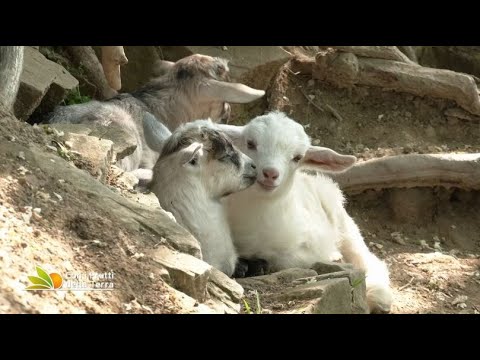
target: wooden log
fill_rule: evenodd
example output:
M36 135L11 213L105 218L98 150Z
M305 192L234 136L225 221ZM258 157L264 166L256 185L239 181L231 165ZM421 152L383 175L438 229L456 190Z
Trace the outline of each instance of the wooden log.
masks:
M454 187L465 189L480 190L480 152L470 154L410 154L379 158L357 163L353 167L342 173L328 175L338 182L343 191L350 194L359 193L369 189L379 190L389 188L431 187L435 186Z

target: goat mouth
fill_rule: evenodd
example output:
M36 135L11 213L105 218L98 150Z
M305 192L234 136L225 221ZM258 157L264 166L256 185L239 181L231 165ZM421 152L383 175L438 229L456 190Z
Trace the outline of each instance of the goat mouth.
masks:
M264 190L271 191L272 191L278 187L278 185L268 185L263 183L259 181L256 182L260 185L260 188L261 186Z
M250 176L248 175L244 175L243 177L246 183L250 186L254 184L256 180L256 175L252 175Z

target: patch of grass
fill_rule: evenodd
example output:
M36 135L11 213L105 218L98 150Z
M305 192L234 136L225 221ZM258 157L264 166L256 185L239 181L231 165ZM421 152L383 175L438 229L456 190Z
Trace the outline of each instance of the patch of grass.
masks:
M358 286L363 282L365 281L365 277L362 277L358 278L353 281L352 282L352 287L354 288Z
M77 87L69 93L64 101L64 105L68 105L80 104L88 102L92 99L89 96L83 95L80 92L79 87Z
M260 302L260 297L258 291L255 290L254 295L255 293L256 301L256 305L255 314L262 314L262 308ZM242 299L244 304L246 314L252 314L254 313L250 305L246 299Z

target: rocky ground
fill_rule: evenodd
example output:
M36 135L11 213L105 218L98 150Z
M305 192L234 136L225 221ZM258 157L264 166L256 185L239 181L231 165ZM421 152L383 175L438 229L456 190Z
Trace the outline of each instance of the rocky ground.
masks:
M302 313L313 307L342 311L353 306L363 311L362 291L350 269L340 268L308 270L296 269L255 279L239 280L245 290L245 300L241 300L243 289L197 259L199 249L193 238L160 209L154 195L135 192L130 181L111 168L111 161L90 163L68 152L59 151L58 142L70 141L54 131L28 125L12 118L2 118L0 126L0 313L159 313L234 312L240 310L245 313ZM480 313L480 192L454 188L424 187L426 188L369 190L359 194L347 194L347 208L357 222L370 249L389 264L394 292L393 313ZM270 109L273 102L303 125L315 144L320 144L344 153L356 155L360 160L409 153L480 153L480 125L478 121L446 116L444 111L452 106L452 102L363 86L341 89L286 69L280 77L277 70L285 61L280 51L266 64L253 64L251 69L236 69L244 84L267 90L267 97L252 104L232 107L232 123L240 124ZM115 291L28 292L24 290L37 265L62 274L72 271L115 271ZM354 294L344 305L323 298L323 303L311 300L334 292ZM112 143L106 142L105 159L112 155Z

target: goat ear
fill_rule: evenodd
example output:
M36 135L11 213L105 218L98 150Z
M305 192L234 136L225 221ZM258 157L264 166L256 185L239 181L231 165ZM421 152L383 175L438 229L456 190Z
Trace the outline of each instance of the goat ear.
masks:
M164 75L167 72L173 67L175 63L173 62L168 61L164 60L159 60L161 61L157 61L153 68L153 76L160 76Z
M215 127L224 133L234 142L238 142L241 138L244 127L245 126L241 126L222 124L215 124Z
M356 161L357 160L355 156L345 155L340 154L328 148L315 146L310 146L302 160L302 167L318 170L334 172L340 172L344 171L353 166Z
M172 134L169 129L157 120L155 116L148 112L145 112L143 119L143 126L144 134L147 145L155 151L161 153L163 146L165 142Z
M181 151L182 158L181 159L181 165L185 165L193 160L198 158L201 154L201 151L203 147L203 144L196 142L195 142L190 145Z
M248 103L260 98L265 95L265 91L252 88L240 83L230 83L216 80L212 79L208 79L203 85L200 91L204 95L211 98L222 101L226 102L235 103Z

